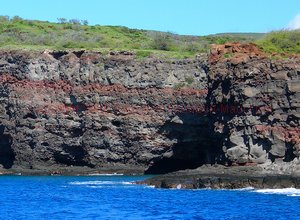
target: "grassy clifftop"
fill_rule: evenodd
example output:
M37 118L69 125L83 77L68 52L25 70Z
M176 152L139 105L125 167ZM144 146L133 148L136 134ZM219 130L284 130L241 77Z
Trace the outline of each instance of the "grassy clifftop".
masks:
M270 53L280 53L295 54L299 54L300 52L300 30L296 30L292 31L283 30L283 31L272 32L268 33L265 37L257 41L256 40L256 44L262 48L265 52Z
M220 44L233 41L246 42L258 42L261 47L269 52L279 52L280 50L291 53L295 52L299 53L299 44L295 51L293 46L286 48L281 46L277 47L278 42L268 36L264 37L264 34L248 33L250 34L237 34L233 33L204 36L187 36L170 33L144 30L130 29L126 27L118 26L102 26L98 25L92 26L87 25L87 21L81 21L74 19L68 21L60 18L59 23L54 23L42 21L25 20L19 17L10 18L3 16L0 19L0 48L41 50L46 48L53 49L82 49L97 50L105 52L111 50L130 50L135 51L138 57L157 56L179 58L190 57L194 56L198 53L207 52L211 43ZM294 37L299 41L299 32L295 32L289 41L294 41ZM277 36L281 38L283 35Z

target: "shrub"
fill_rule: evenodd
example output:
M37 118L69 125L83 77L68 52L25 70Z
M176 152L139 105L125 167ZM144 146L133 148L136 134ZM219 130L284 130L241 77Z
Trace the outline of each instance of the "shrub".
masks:
M191 53L196 53L200 51L200 45L195 42L188 42L183 49L184 51L193 52Z
M88 25L89 24L88 20L83 20L80 22L84 25Z
M18 16L14 16L12 19L12 21L16 22L17 21L22 21L23 19L22 18Z
M79 19L70 19L69 22L71 24L77 25L81 25L81 23Z
M57 18L58 22L62 24L64 24L68 22L66 18Z
M271 32L270 33L266 35L263 39L257 41L257 43L265 52L272 53L276 52L277 53L288 53L292 54L293 53L300 53L300 30L288 31L289 30L285 30L281 31Z
M9 21L9 16L0 16L0 22L5 22Z
M158 50L162 50L169 51L171 49L172 41L170 37L166 34L162 33L159 33L155 34L155 35L153 39L152 48Z
M136 56L139 58L143 58L150 57L152 53L151 51L139 50L141 51L137 51L136 54Z

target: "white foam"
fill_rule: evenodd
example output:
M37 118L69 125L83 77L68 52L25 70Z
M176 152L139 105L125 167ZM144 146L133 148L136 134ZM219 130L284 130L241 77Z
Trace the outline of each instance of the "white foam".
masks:
M243 188L233 189L236 191L251 191L255 189L252 187L247 187Z
M87 188L104 188L104 186L87 186Z
M300 195L300 194L290 194L292 195L287 195L290 196L295 197L299 197Z
M101 173L93 173L88 175L89 176L122 176L125 174L115 173L109 173L105 174Z
M124 182L110 181L81 181L83 182L79 181L74 181L76 182L71 182L68 184L73 185L125 185L134 184L131 182L126 182L122 181Z
M254 191L258 193L269 194L278 194L290 196L300 196L300 189L290 188L284 188L280 189L259 189Z

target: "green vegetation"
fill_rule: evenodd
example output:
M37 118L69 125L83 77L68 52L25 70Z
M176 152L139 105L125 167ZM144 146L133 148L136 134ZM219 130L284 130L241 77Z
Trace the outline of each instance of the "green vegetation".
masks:
M0 47L14 46L30 48L43 48L45 47L54 49L77 48L93 49L104 48L109 48L113 49L117 48L130 49L134 49L141 48L143 44L150 44L149 40L143 31L133 30L123 27L97 26L91 26L83 25L88 22L74 19L67 22L63 19L59 19L61 23L55 23L36 21L23 20L19 18L6 19L2 17L0 20Z
M300 30L296 30L292 31L282 30L284 31L269 32L265 37L261 39L256 42L262 49L264 51L268 53L277 53L281 54L284 53L291 54L295 54L300 53Z
M231 58L232 56L232 54L228 53L226 53L222 56L225 58Z
M185 81L188 85L190 85L194 82L194 78L192 77L187 77L186 76Z
M176 90L179 90L184 87L185 87L186 84L182 82L176 84L172 87Z
M149 57L154 54L153 53L153 52L145 50L139 50L136 52L136 56L139 58L144 58Z
M185 80L185 82L180 82L175 84L173 87L175 90L179 90L183 88L184 87L188 87L192 85L194 81L194 78L189 76L190 77L186 77Z
M194 57L197 53L208 52L210 44L222 44L228 42L257 42L262 49L268 52L278 52L299 53L299 31L289 32L272 32L264 37L264 34L249 33L241 34L230 33L205 36L187 36L170 33L133 29L120 26L102 26L98 25L92 26L88 26L88 21L75 19L68 20L64 18L58 18L58 23L43 21L29 20L25 20L17 16L10 18L6 16L0 16L0 48L37 50L52 49L58 50L67 49L80 49L95 50L107 53L112 50L129 50L135 52L138 58L142 59L146 57L173 58L183 58Z
M265 34L263 33L220 33L222 34L210 35L209 35L205 37L204 38L209 41L210 44L223 44L227 42L240 42L245 43L250 42L254 42L264 37Z
M12 18L2 16L0 19L0 48L10 48L15 49L19 48L35 50L42 50L47 48L52 49L84 49L104 51L113 50L131 50L136 52L138 58L142 58L152 56L171 58L177 58L192 57L201 52L207 52L211 43L222 43L230 41L253 41L252 37L229 35L215 35L199 37L197 36L185 36L169 33L132 29L126 27L116 26L89 26L88 21L75 19L68 20L64 18L58 18L58 23L53 23L44 21L26 20L16 16Z

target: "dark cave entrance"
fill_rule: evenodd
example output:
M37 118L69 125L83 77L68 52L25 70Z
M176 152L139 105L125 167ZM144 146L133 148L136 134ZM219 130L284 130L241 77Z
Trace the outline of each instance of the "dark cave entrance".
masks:
M13 150L11 146L12 146L12 138L10 135L4 134L4 128L6 128L2 125L0 125L0 164L4 167L2 168L8 169L12 167L15 159L15 155Z
M154 160L144 174L162 174L175 171L187 169L194 169L205 164L210 164L223 163L225 157L222 148L222 143L223 137L215 132L214 131L211 121L206 117L190 113L183 113L177 116L177 123L170 121L165 123L160 130L160 132L172 140L177 139L176 144L173 145L172 150L172 156L168 157L164 157Z
M95 167L86 161L84 160L86 153L85 149L84 149L80 146L74 146L70 145L62 144L61 149L62 147L62 152L55 152L54 155L55 161L60 164L64 164L70 166L80 166Z

